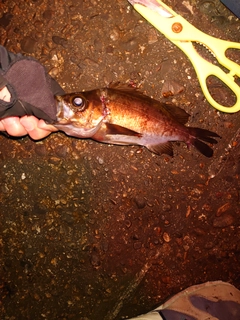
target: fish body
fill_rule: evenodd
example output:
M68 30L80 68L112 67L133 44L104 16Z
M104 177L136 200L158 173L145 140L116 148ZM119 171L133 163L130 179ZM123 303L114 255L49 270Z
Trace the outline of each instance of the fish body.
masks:
M81 138L90 138L100 142L112 144L125 145L139 145L144 146L154 153L159 154L165 153L173 156L172 141L182 141L188 145L193 145L202 153L208 157L212 157L213 151L205 142L212 143L218 143L213 137L219 137L217 134L208 130L198 128L186 127L185 124L188 120L189 116L183 109L175 106L162 103L147 96L131 88L114 85L112 87L100 89L79 93L73 93L56 97L57 105L57 121L54 126L69 135Z

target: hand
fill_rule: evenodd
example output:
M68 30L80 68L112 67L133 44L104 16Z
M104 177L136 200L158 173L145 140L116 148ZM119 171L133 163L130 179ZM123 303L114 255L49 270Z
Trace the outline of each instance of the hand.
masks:
M4 87L0 89L0 99L6 101L6 102L10 102L11 96L11 95L7 87L5 85Z
M11 116L0 120L0 131L6 131L9 135L14 136L19 136L17 137L23 136L28 134L32 139L37 140L41 139L47 136L52 132L57 131L55 127L51 125L47 125L44 120L40 120L33 116L24 116L20 118ZM9 91L5 85L0 91L0 99L10 103L11 95Z
M55 127L51 125L47 125L44 120L40 120L37 118L33 116L24 116L20 118L18 117L10 117L0 120L0 131L6 131L9 135L14 136L19 136L17 137L23 136L28 134L32 139L37 140L41 139L47 136L52 132L58 131Z

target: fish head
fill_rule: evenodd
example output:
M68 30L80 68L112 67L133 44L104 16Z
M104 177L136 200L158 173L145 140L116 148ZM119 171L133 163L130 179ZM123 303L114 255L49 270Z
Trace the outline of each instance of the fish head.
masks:
M57 121L53 124L55 127L69 135L82 138L90 138L98 131L102 124L102 122L106 115L106 107L101 101L98 90L94 90L86 92L65 94L65 95L55 97L57 108Z

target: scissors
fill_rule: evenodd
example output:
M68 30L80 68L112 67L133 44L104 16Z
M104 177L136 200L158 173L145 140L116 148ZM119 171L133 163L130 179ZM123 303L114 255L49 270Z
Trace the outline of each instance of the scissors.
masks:
M128 0L140 14L169 39L173 43L177 46L187 55L194 67L200 83L203 92L206 98L211 105L222 112L233 113L240 110L240 88L235 81L235 77L240 77L240 65L233 61L227 58L225 54L226 50L231 48L236 49L240 49L240 43L223 40L216 38L206 34L195 27L165 4L159 0ZM220 104L214 100L209 91L207 84L207 78L210 76L214 76L221 80L235 95L236 101L234 105L229 107ZM208 61L200 55L194 47L193 43L200 43L210 51L215 57L220 65L227 69L228 72L226 72L218 66Z

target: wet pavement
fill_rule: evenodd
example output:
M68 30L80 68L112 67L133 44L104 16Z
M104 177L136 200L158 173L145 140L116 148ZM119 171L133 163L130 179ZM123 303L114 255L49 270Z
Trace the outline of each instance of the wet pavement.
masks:
M183 53L142 19L125 0L113 1L49 1L45 0L17 1L1 1L0 32L1 44L14 52L21 52L39 59L68 92L99 88L116 81L125 82L132 80L141 84L141 89L148 95L166 102L173 102L191 114L189 125L210 129L218 133L222 138L214 148L214 156L209 159L181 143L174 143L174 157L154 155L147 150L136 146L120 147L67 137L62 133L56 133L41 141L35 142L28 138L12 139L0 136L1 207L0 214L0 309L1 319L47 319L118 320L147 312L170 296L189 286L211 280L221 280L230 282L240 289L240 114L225 114L217 111L206 102L191 64ZM165 1L201 30L220 38L239 42L240 21L218 1L174 1ZM212 92L222 103L231 104L233 98L222 85L213 83ZM236 52L230 52L231 57L240 63L240 55ZM168 95L170 89L175 95Z

